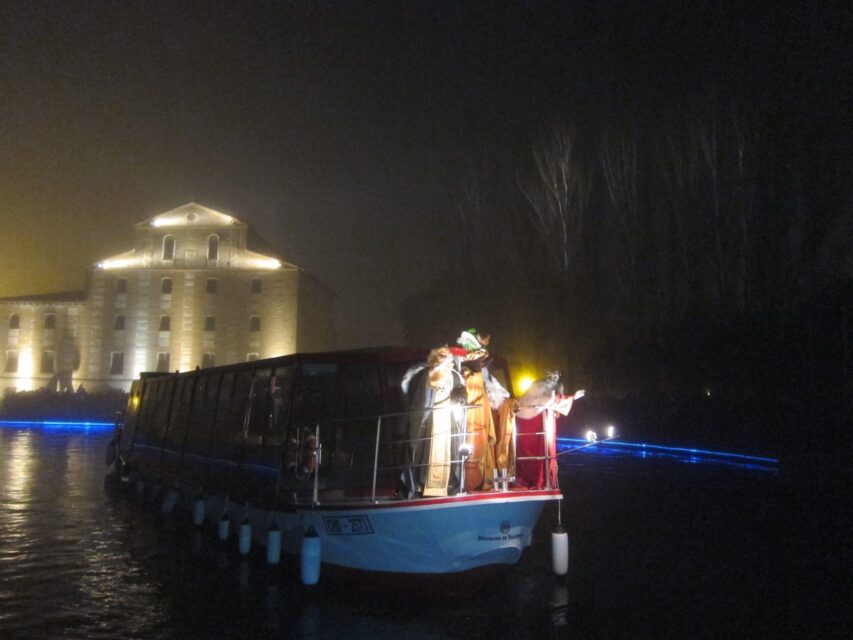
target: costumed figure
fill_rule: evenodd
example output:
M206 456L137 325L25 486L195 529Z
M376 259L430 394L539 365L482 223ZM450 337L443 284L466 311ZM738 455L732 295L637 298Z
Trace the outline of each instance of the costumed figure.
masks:
M454 356L446 346L431 350L425 365L420 365L409 370L404 377L402 387L409 400L409 421L408 425L409 461L410 466L404 471L401 478L408 497L413 497L419 493L424 496L444 496L458 492L459 486L459 448L462 425L451 405L464 399L464 383L460 375L454 368Z
M549 372L545 378L533 383L518 401L515 416L516 466L516 486L533 488L557 487L556 440L556 412L564 416L568 414L575 399L580 399L585 393L581 390L570 396L564 396L559 372Z
M466 411L466 443L469 454L465 464L465 487L466 491L491 489L493 473L495 468L495 455L494 448L497 440L493 413L493 409L498 410L504 399L509 395L498 382L491 377L487 367L489 354L485 347L489 344L490 336L481 336L474 328L463 332L456 342L466 351L461 361L461 370L465 383L467 404L472 405Z

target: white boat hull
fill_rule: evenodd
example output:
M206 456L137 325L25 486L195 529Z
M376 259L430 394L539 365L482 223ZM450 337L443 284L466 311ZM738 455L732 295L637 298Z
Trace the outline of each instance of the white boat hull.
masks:
M445 498L358 504L331 507L322 505L285 512L252 509L248 515L256 542L265 545L267 532L274 522L282 531L282 551L294 554L300 553L303 535L311 526L321 538L321 562L354 569L404 573L455 573L490 565L515 563L532 540L533 530L546 502L563 498L558 491L513 491L504 493L483 493ZM235 524L242 522L244 509L235 506L229 514ZM222 513L222 503L210 498L208 513Z

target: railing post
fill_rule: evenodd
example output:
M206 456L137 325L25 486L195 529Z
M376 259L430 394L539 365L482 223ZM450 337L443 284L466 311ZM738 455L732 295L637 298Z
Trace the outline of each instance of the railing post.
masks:
M458 450L461 451L468 451L467 413L467 407L463 407L462 416L462 434L463 441ZM460 486L458 493L460 495L466 494L465 481L465 468L469 455L465 455L461 455Z
M378 462L380 441L381 421L381 414L377 419L375 449L374 462L372 486L372 501L376 502L376 486L377 480Z
M317 506L318 502L319 488L318 484L319 480L319 473L321 461L320 427L318 423L315 428L315 439L313 455L314 459L314 475L313 498L313 504Z
M553 415L551 410L546 408L544 412L543 419L545 435L544 441L545 445L544 457L545 465L545 483L546 489L551 490L551 477L550 462L551 458L550 454L551 448L551 441L554 436L553 429L556 425L555 421L552 421Z

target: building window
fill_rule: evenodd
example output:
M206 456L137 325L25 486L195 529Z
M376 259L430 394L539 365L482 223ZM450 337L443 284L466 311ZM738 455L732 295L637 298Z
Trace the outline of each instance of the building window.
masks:
M124 352L111 352L110 367L110 375L118 375L123 374L124 370Z
M175 256L175 250L176 244L174 235L165 235L163 241L162 260L173 260Z
M161 278L161 294L172 294L172 278Z
M208 278L206 285L206 292L209 294L215 294L217 291L217 278Z
M127 291L127 280L124 278L118 278L116 281L115 292L118 294L125 294Z
M40 371L42 374L54 373L54 351L42 351Z
M117 331L121 331L125 330L125 315L116 315L114 318L114 324L113 328Z
M252 352L247 354L247 361L250 362L255 361L259 359L259 353L255 352Z
M206 316L204 323L204 331L215 331L216 324L214 316Z
M20 319L19 314L12 314L9 319L9 329L20 329Z
M45 314L44 321L44 329L49 330L55 329L56 321L56 315L52 313L47 313L49 314Z
M4 371L7 373L14 373L18 371L18 352L14 350L6 351L6 358Z
M206 368L215 367L215 353L202 353L202 362L201 367Z
M160 316L159 331L167 332L170 331L170 316Z
M157 364L156 371L161 373L165 372L169 372L170 366L170 354L167 352L159 352L157 355Z
M251 294L260 294L262 291L262 280L259 278L254 278L251 282Z
M250 316L250 331L257 332L261 330L261 321L259 316Z
M209 261L218 261L219 241L219 236L214 234L208 237L208 255L207 257Z

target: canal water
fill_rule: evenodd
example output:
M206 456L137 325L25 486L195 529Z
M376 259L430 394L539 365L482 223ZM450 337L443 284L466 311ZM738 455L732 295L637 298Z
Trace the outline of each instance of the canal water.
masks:
M686 452L631 448L576 451L563 457L560 479L566 498L561 517L570 534L570 575L556 578L551 571L550 531L556 517L553 508L544 514L531 547L517 565L475 576L378 581L368 574L334 574L325 570L317 587L300 586L294 563L270 569L259 551L241 559L234 543L220 544L211 531L196 531L182 514L162 517L156 504L143 504L105 484L104 448L110 432L22 425L0 428L0 639L340 638L473 638L848 637L849 534L839 528L836 491L772 463Z

